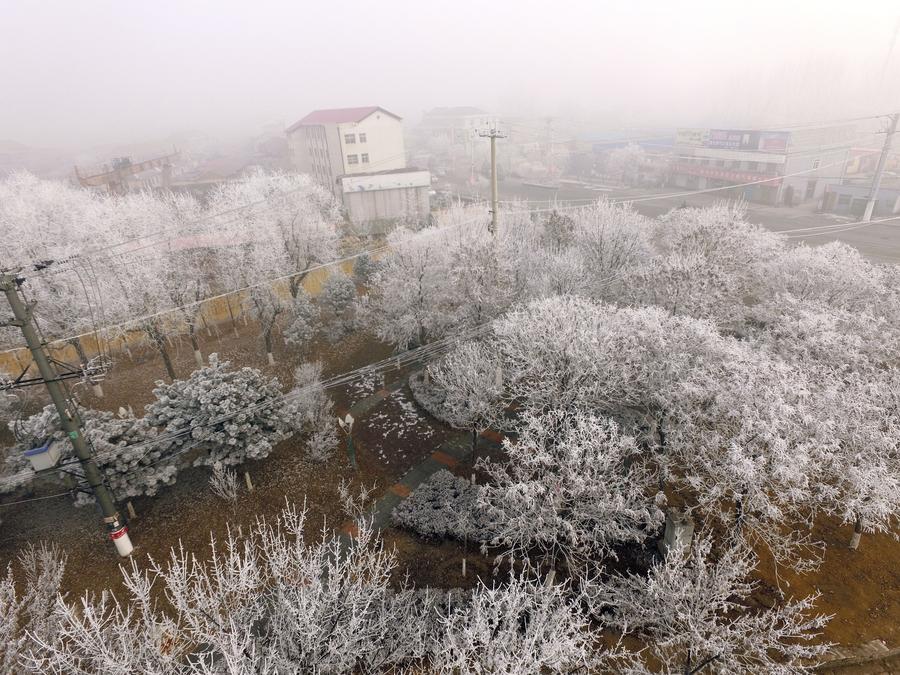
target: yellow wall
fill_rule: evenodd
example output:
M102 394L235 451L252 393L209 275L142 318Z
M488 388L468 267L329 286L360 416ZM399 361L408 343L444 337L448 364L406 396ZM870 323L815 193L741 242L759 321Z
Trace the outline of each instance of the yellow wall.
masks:
M235 318L242 317L242 303L249 291L240 291L223 297L217 297L202 303L200 314L208 324L215 325L231 321L227 302L231 302L231 310ZM12 378L17 377L25 366L31 364L32 359L26 347L0 352L0 370ZM57 359L77 366L79 360L74 347L62 341L50 342L49 348L52 356ZM310 295L317 295L330 272L327 268L320 268L309 273L303 280L303 286ZM112 339L108 351L121 352L125 344L134 347L144 342L145 336L141 330L130 330L123 338ZM99 354L97 341L93 333L81 335L81 342L88 359ZM273 288L281 298L290 299L289 283L285 280L274 283ZM352 274L353 261L345 261L340 264L340 268L347 274ZM32 366L30 376L37 376L37 370ZM202 321L198 321L198 325L202 327Z

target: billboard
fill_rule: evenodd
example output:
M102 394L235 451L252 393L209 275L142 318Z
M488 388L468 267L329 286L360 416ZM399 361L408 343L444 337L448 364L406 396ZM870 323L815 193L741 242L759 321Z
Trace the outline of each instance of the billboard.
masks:
M756 150L759 142L759 132L742 130L711 129L709 132L709 137L705 147L734 150Z
M676 130L675 145L681 145L697 147L703 147L708 139L708 129L692 128L680 128Z
M782 152L786 151L790 135L789 132L771 131L764 131L759 133L759 141L758 148L760 151L775 152Z

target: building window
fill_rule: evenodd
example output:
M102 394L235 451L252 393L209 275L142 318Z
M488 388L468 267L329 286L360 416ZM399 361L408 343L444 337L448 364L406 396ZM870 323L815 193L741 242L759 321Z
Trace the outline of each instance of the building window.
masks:
M813 161L812 169L818 169L820 165L820 161L818 158Z
M360 133L359 136L359 142L362 143L366 143L367 141L366 137L366 133Z
M840 206L845 206L849 207L852 198L851 195L844 194L838 196L837 204Z
M369 163L369 157L368 153L362 153L361 155L361 159L362 163L366 164Z
M345 134L344 136L345 144L355 144L356 142L356 138L355 134Z
M747 170L750 171L757 171L758 167L758 162L752 161L748 161L747 164Z
M359 163L359 158L357 154L349 154L351 155L347 155L347 161L348 165L354 165Z

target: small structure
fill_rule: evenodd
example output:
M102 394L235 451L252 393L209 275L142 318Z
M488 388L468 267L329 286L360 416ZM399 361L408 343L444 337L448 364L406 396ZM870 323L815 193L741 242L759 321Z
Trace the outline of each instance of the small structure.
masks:
M345 175L339 178L342 192L342 200L352 223L368 223L401 219L424 220L430 213L431 172L409 168L369 173Z
M61 453L61 443L58 441L47 441L44 445L28 450L23 453L29 460L35 472L51 469L58 464Z

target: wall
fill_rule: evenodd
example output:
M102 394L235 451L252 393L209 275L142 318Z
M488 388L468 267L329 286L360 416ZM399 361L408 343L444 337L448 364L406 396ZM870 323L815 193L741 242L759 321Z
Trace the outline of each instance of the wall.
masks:
M235 319L243 319L242 301L248 296L248 291L240 291L203 302L200 314L210 326L229 325L233 313ZM0 350L0 372L14 378L18 376L27 365L31 363L31 356L27 348ZM107 350L115 355L125 354L125 346L131 349L148 345L146 336L142 331L132 330L110 341ZM78 365L78 358L73 346L60 341L51 341L48 346L52 356L59 360ZM303 286L312 295L316 295L321 291L322 285L331 272L328 268L321 268L309 273L303 280ZM81 336L84 349L89 359L99 354L97 341L92 333ZM291 298L287 279L275 283L272 287L281 298L287 300ZM341 263L340 269L348 273L352 272L353 261ZM29 370L29 376L38 376L36 369L32 365ZM203 324L200 320L199 324L201 332ZM229 314L229 303L232 310ZM37 312L38 321L41 315Z
M357 223L390 220L407 217L422 219L428 215L430 210L429 186L422 186L348 192L344 193L344 202L352 221Z
M339 139L344 167L344 173L351 174L405 168L406 162L402 121L381 111L377 111L358 123L346 123L339 125ZM346 165L346 154L359 154L369 153L369 164ZM348 145L344 143L344 133L357 135L357 143ZM358 139L359 133L366 133L367 143L359 143Z

